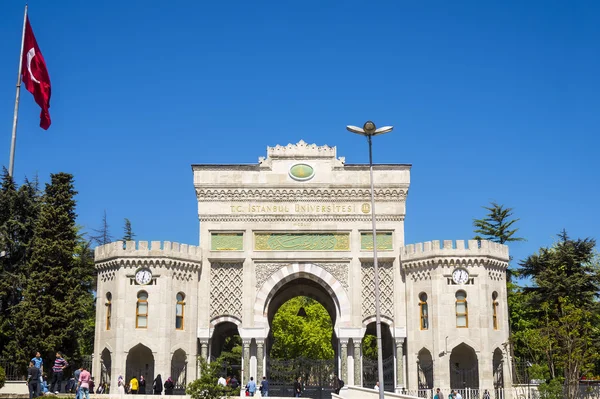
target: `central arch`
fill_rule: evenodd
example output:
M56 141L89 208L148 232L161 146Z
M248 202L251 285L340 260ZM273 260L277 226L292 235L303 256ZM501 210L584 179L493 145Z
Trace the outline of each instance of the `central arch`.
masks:
M271 302L281 292L281 288L292 281L301 279L311 284L301 284L308 294L320 296L316 300L322 303L330 314L334 323L334 331L337 327L350 325L351 304L348 295L340 282L324 268L312 263L294 263L283 267L269 277L263 284L257 294L254 309L254 322L257 327L269 327L269 310L271 306ZM305 294L296 294L291 297ZM327 299L323 293L327 294ZM327 307L324 302L328 302Z

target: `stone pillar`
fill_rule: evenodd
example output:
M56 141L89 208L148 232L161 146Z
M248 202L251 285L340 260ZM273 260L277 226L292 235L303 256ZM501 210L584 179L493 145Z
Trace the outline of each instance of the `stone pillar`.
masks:
M257 362L257 366L256 381L258 385L260 381L262 381L263 372L264 356L264 340L260 340L256 339L257 349L256 358Z
M200 369L200 362L201 358L204 361L208 362L208 348L209 340L207 339L200 339L199 341L200 347L200 351L199 358L196 358L196 372L197 378L199 378L201 374Z
M341 354L340 352L341 360L341 378L344 382L348 381L348 339L340 339L341 349Z
M396 371L396 387L404 387L404 367L403 350L404 338L400 338L395 340L396 354Z
M243 386L249 381L250 375L250 350L251 340L243 340L243 352L242 356L243 362L243 367L242 386Z
M362 386L362 367L361 344L361 340L357 339L353 339L353 348L354 370L354 386Z

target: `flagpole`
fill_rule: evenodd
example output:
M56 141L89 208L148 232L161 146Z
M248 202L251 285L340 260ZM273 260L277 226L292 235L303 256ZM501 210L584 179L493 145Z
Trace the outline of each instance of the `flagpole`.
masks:
M14 163L14 159L16 143L16 137L18 117L19 104L20 96L21 78L22 72L22 65L24 46L24 41L25 35L27 14L28 8L26 3L24 14L22 36L20 52L18 75L16 89L16 95L14 112L13 121L12 134L10 154L9 166L8 173L9 171L9 176L13 177Z

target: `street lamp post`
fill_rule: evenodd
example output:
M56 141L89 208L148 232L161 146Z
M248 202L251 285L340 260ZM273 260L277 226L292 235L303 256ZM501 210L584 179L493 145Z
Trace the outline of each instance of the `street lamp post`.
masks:
M375 206L374 185L373 172L372 149L372 137L378 135L393 131L393 126L387 126L377 129L375 125L372 121L367 121L362 128L354 126L347 126L347 130L353 133L359 134L367 137L369 149L370 188L371 196L372 235L373 237L373 254L375 294L376 328L378 364L379 394L380 399L384 399L384 389L385 385L384 381L383 368L382 341L381 325L380 302L379 275L378 269L377 248L376 223L375 216Z

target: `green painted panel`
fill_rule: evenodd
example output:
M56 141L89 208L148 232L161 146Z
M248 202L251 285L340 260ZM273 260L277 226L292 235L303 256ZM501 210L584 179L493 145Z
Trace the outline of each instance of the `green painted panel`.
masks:
M239 250L243 250L243 233L211 233L211 250L216 251L224 251Z
M346 251L350 250L350 246L349 233L336 233L255 233L255 250L266 251Z
M393 250L393 236L392 232L377 232L377 249L383 251L389 251ZM373 250L373 233L361 233L361 250Z

